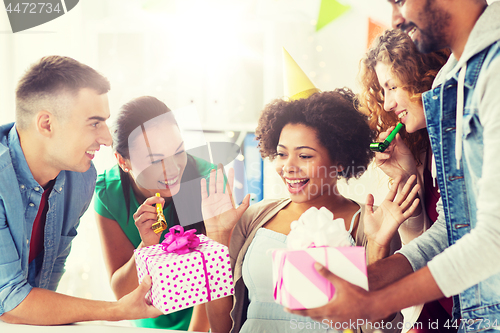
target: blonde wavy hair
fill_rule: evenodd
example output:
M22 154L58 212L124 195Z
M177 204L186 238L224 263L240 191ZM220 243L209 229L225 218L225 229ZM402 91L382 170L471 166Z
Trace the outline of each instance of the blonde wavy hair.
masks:
M390 66L393 75L399 81L401 88L408 92L410 101L422 104L421 97L422 93L430 89L433 81L440 69L446 62L450 54L448 49L438 51L427 54L423 54L418 51L410 37L404 32L399 29L387 30L375 39L371 47L360 61L358 80L361 90L357 97L360 105L359 110L368 115L370 128L374 130L378 135L399 122L394 112L384 112L384 95L383 90L379 83L375 69L376 63L381 62ZM404 141L411 151L418 165L422 163L419 155L430 146L426 128L419 130L414 133L407 133L404 128L400 133Z

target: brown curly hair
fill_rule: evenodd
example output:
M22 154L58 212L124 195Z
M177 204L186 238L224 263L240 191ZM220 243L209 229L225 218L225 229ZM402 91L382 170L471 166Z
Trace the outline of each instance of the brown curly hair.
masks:
M357 111L355 95L348 87L332 91L316 93L306 99L287 101L277 99L265 106L260 116L256 133L256 138L259 142L260 151L263 158L268 157L272 160L276 157L279 138L283 127L288 124L302 124L316 130L318 141L328 150L330 159L343 167L342 176L347 180L353 177L357 178L362 175L373 157L373 153L368 149L376 134L368 126L366 116Z
M358 78L361 90L357 97L360 104L360 111L370 116L369 125L378 135L400 122L394 112L384 112L384 95L383 90L379 83L375 69L376 63L381 62L390 65L395 78L401 83L401 88L407 91L411 102L422 104L421 97L422 93L430 89L433 81L440 69L446 62L450 54L448 49L438 51L427 54L420 53L409 36L399 29L387 30L375 40L370 48L360 62ZM418 165L422 163L419 155L429 147L429 140L426 128L408 134L404 128L400 133L402 138L411 151Z

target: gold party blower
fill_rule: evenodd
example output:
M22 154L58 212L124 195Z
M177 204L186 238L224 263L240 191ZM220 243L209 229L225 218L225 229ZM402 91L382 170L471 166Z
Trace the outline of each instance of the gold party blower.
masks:
M167 229L166 219L165 218L162 209L162 205L159 203L157 203L156 206L157 218L157 222L152 225L152 228L155 233L160 233L165 230ZM160 197L160 193L156 193L156 197Z

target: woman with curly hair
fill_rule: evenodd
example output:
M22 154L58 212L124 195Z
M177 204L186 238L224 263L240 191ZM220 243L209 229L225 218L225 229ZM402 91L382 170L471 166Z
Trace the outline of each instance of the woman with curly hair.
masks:
M421 97L422 93L429 90L435 77L440 69L448 59L450 52L446 50L424 54L418 52L411 38L405 33L398 29L386 31L383 35L379 36L360 62L359 80L361 85L361 91L358 96L360 103L360 111L370 115L369 123L371 128L375 131L380 140L384 140L398 122L405 124L404 128L385 152L375 154L375 163L392 179L402 177L402 183L412 175L417 175L418 182L421 186L421 203L425 204L424 223L414 228L405 228L408 232L400 233L403 243L407 243L427 229L433 221L437 220L436 205L439 195L431 176L432 162L430 146L423 109ZM420 213L421 207L416 213Z
M378 37L360 62L360 71L358 76L361 86L361 91L358 97L361 111L370 115L369 125L378 135L379 140L384 140L399 121L405 125L385 153L375 153L375 164L392 179L400 178L402 183L414 174L420 187L419 195L421 204L414 213L415 217L406 221L399 230L402 243L406 244L429 228L437 218L436 205L439 198L438 188L434 181L432 155L426 125L421 97L422 93L430 89L433 81L440 69L446 62L450 54L449 50L443 50L426 54L419 53L411 39L405 32L398 29L386 31ZM445 309L451 313L451 298L425 304L419 319L424 328L428 327L427 322L440 322L441 330L446 331L442 326L450 317Z
M336 218L343 218L352 245L366 246L367 242L363 222L368 220L399 224L411 215L417 204L412 204L419 186L411 190L410 182L395 199L396 184L382 205L373 213L373 199L371 195L367 207L343 196L337 191L337 181L341 178L350 179L362 176L372 158L369 145L374 138L374 133L369 127L363 115L355 109L354 94L347 88L333 91L316 93L305 99L287 101L275 100L265 107L260 117L256 133L262 157L275 160L275 169L289 192L289 198L264 200L247 208L230 209L214 218L205 218L207 235L219 242L229 246L235 289L234 297L227 297L207 303L207 310L212 330L218 332L284 332L293 328L294 322L298 331L302 328L309 332L324 332L329 330L311 319L283 312L283 307L274 301L273 297L271 249L285 248L291 222L298 219L307 209L325 207L333 213ZM202 195L204 216L216 216L216 202L225 202L230 205L230 195L222 191L222 182L217 180L217 187ZM392 239L391 246L392 251L399 249L400 241L397 236ZM212 172L210 179L212 185L214 176ZM221 171L217 178L222 179Z

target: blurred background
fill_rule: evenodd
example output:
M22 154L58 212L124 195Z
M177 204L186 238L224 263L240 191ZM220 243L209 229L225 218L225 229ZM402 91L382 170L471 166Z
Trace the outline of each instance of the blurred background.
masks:
M238 201L247 192L252 193L253 203L265 197L281 197L287 195L271 163L260 159L253 136L259 114L265 104L283 95L282 46L286 49L320 90L324 91L346 86L357 92L356 79L359 62L374 34L390 26L391 8L386 0L88 0L81 0L76 7L59 18L34 28L13 34L5 11L0 10L0 124L14 121L14 90L18 80L30 64L44 56L56 54L72 57L100 71L112 83L109 98L112 117L108 124L113 124L113 116L122 104L140 95L151 95L160 99L179 114L188 108L184 129L185 140L201 128L206 141L232 141L242 147L242 153L233 164L237 170ZM92 204L82 219L59 291L66 294L93 299L114 300L102 259ZM341 193L363 203L368 193L375 193L376 203L381 202L388 189L388 180L371 166L360 179L339 183ZM115 164L111 148L100 150L94 160L98 173Z

